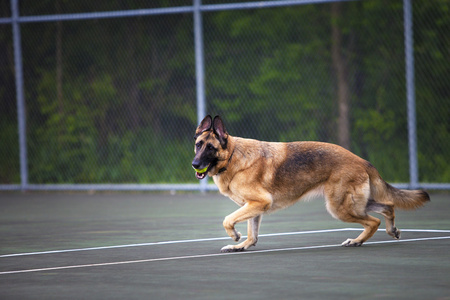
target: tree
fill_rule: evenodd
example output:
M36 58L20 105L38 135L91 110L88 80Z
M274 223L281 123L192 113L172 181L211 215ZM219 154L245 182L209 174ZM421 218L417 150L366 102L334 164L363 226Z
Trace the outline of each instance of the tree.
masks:
M342 31L339 25L342 17L342 2L333 2L331 5L331 30L332 34L331 39L332 40L331 44L332 46L331 51L332 61L337 80L337 99L339 111L338 126L338 138L339 144L345 148L350 150L351 146L350 137L350 90L348 76L348 69L346 59L342 56L343 42Z

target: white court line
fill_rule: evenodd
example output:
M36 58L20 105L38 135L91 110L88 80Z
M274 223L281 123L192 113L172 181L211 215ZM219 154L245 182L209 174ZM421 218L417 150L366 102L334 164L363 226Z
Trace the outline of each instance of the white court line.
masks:
M325 248L342 247L342 244L333 244L331 245L326 245L312 246L288 248L273 249L227 253L220 253L199 255L183 256L174 257L158 258L139 260L115 262L92 264L78 265L55 267L35 269L30 269L11 271L0 272L0 275L36 272L62 270L65 269L71 269L92 267L96 267L118 265L164 261L188 259L203 258L215 257L229 255L240 255L287 251L317 249ZM445 236L441 237L421 238L412 239L368 242L364 245L374 244L397 243L412 242L432 240L437 240L450 239L450 236Z
M71 252L91 251L96 250L102 250L122 248L148 246L187 243L225 240L229 240L229 237L218 237L216 238L195 239L155 242L134 244L118 245L110 246L94 247L86 248L70 249L56 250L36 252L22 253L0 255L0 258L12 257L21 256L40 255L45 254L55 254ZM333 232L352 231L362 231L362 228L342 228L338 229L334 229L318 230L308 231L290 232L282 233L262 234L258 237L271 237L278 236L299 235L304 234L327 233ZM421 229L401 229L401 231L406 232L418 232L441 233L450 233L450 230L435 230L431 229L427 230ZM378 231L385 231L385 229L378 229ZM246 236L242 236L242 239L247 237Z
M136 247L174 244L212 241L225 240L229 240L231 237L219 237L217 238L194 239L188 240L181 240L169 241L155 242L134 244L120 245L97 247L85 248L73 249L57 250L37 252L24 253L10 254L0 255L0 258L19 256L39 255L44 254L53 254L71 252L89 251L96 250L101 250L121 248ZM334 229L320 230L310 231L290 232L284 233L262 234L258 237L267 237L278 236L295 235L306 234L323 233L345 231L351 231L355 230L362 231L362 229L352 228L344 228L340 229ZM242 236L242 238L246 238L246 236Z

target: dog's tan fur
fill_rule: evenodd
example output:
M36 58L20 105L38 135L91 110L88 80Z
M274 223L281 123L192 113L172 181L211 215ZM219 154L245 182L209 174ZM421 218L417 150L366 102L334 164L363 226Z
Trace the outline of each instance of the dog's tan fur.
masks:
M320 195L325 196L327 210L334 218L347 222L360 223L365 230L356 238L345 240L343 246L359 246L370 238L377 230L381 221L367 213L371 211L379 213L385 217L387 233L398 240L400 232L394 225L394 208L414 209L423 205L430 198L426 192L417 190L412 191L396 189L383 180L376 169L367 161L339 146L333 144L317 142L301 142L283 143L267 142L230 136L227 132L220 117L212 118L208 115L196 129L196 155L192 165L201 166L202 159L212 161L209 165L207 174L212 177L220 192L233 200L240 208L225 218L223 224L228 235L235 241L240 241L241 234L235 230L235 224L248 221L248 239L239 244L225 246L221 252L242 251L256 244L260 222L263 214L285 208L301 200ZM205 156L208 146L211 151Z

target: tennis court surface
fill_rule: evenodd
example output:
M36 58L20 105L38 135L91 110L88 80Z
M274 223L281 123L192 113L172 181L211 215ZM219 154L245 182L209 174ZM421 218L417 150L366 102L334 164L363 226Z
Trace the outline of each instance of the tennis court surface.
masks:
M396 242L382 230L361 247L347 248L339 246L345 239L357 236L361 230L360 225L341 222L333 219L326 211L323 199L298 204L263 218L258 244L247 252L231 253L219 253L222 246L234 243L225 233L222 227L222 219L238 207L228 199L215 193L204 194L106 193L97 194L41 193L0 193L0 299L363 299L450 299L450 222L449 218L450 194L436 193L431 195L431 202L418 211L397 211L396 224L402 231L402 239ZM238 230L246 234L246 224L239 224Z

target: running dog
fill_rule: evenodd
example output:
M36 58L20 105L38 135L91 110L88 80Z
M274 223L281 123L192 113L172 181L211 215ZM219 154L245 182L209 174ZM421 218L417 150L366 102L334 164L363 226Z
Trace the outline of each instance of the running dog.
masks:
M237 243L242 236L235 228L235 224L248 221L247 239L236 245L228 245L222 248L220 252L233 252L246 250L257 243L259 229L263 214L268 213L291 206L298 201L322 195L326 198L326 210L335 218L345 222L360 223L365 230L355 239L348 239L341 244L345 246L360 246L375 234L381 221L367 213L375 212L384 216L386 223L386 232L395 239L400 239L400 230L396 228L394 221L394 208L407 209L417 209L431 199L425 191L417 190L400 190L386 183L372 164L343 148L333 144L318 142L297 142L285 143L267 142L231 136L227 132L221 118L217 115L214 119L208 114L195 131L195 155L192 165L199 180L204 179L207 175L212 177L220 192L241 207L224 218L223 225L228 235Z

